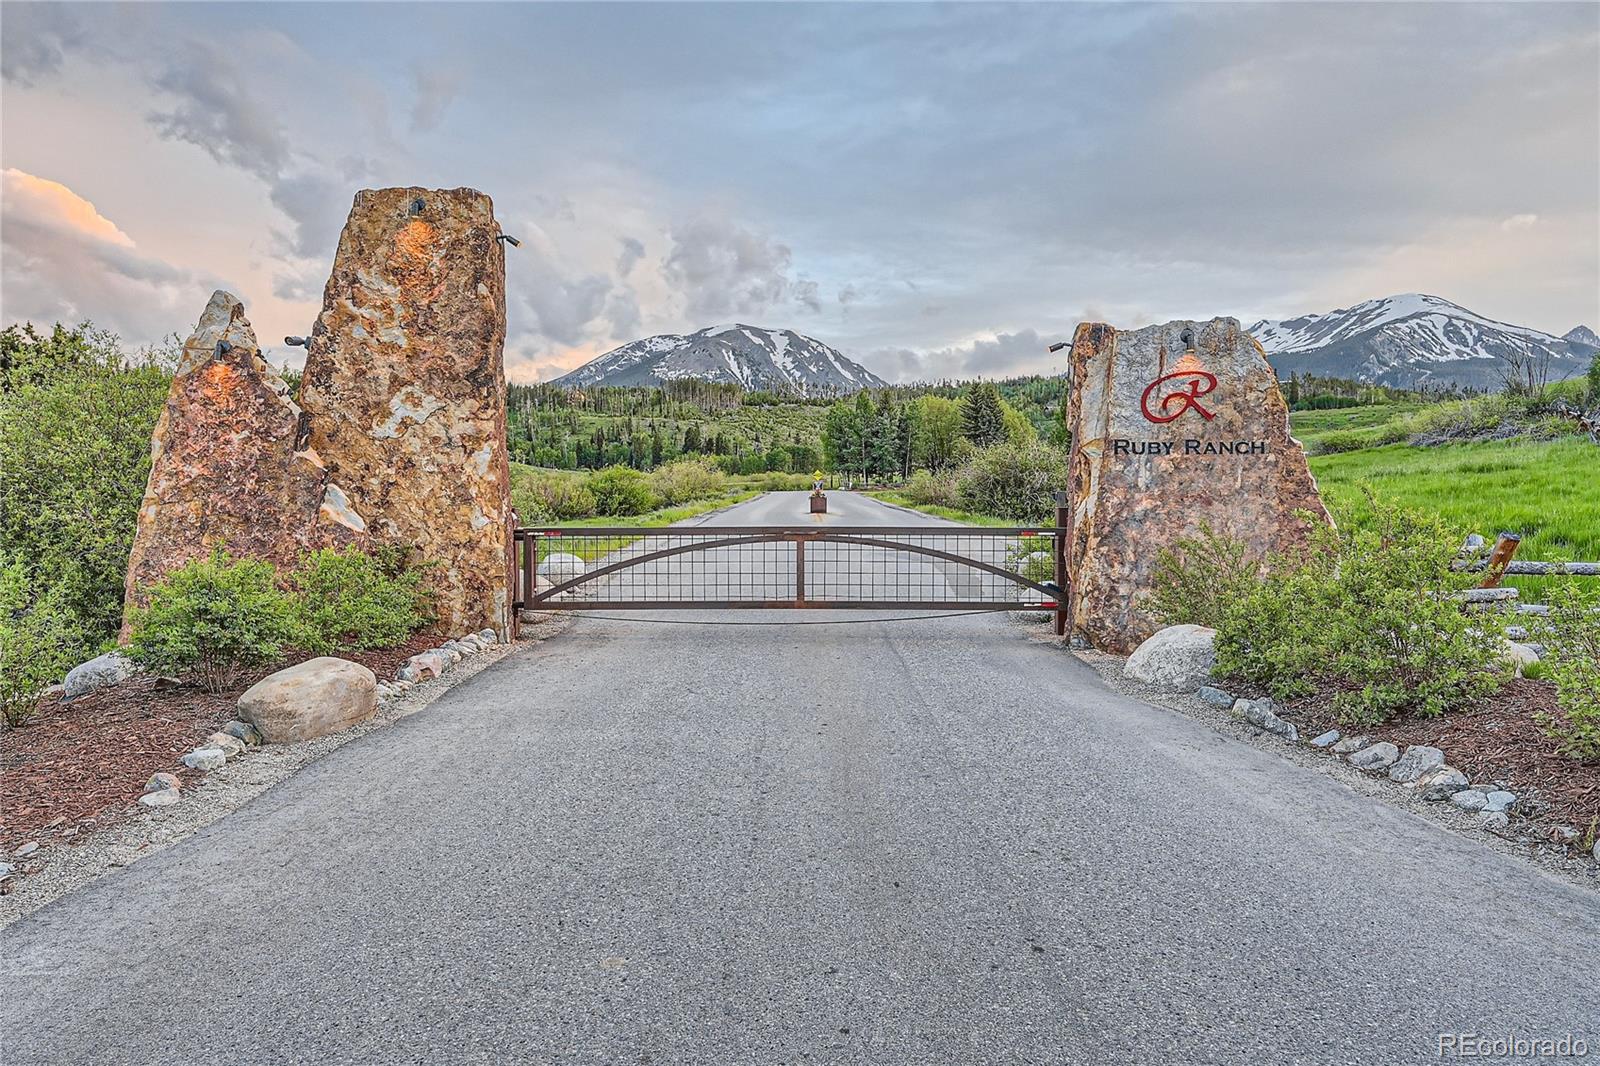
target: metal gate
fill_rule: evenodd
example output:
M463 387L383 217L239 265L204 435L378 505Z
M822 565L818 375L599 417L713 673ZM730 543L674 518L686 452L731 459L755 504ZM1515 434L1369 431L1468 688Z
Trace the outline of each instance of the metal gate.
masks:
M791 527L771 526L521 528L516 531L516 608L537 610L622 611L824 609L1055 611L1060 625L1063 563L1059 530L1053 527L881 526Z

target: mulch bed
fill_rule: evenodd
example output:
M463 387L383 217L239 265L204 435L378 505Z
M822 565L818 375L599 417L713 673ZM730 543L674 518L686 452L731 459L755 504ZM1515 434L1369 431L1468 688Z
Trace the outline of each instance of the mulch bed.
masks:
M151 775L162 770L177 775L186 786L196 784L204 773L183 767L180 757L236 716L237 697L256 680L313 656L296 652L281 663L252 672L236 687L216 696L194 687L141 676L68 702L54 696L41 701L32 723L0 731L0 849L7 853L29 840L80 839L92 830L115 822L136 801ZM435 646L439 638L418 634L395 648L343 653L339 656L366 665L382 680L392 679L406 658Z
M1539 823L1553 835L1556 826L1565 825L1585 832L1593 820L1600 817L1600 761L1582 761L1562 753L1541 722L1540 715L1560 716L1554 684L1542 680L1516 679L1464 710L1429 718L1409 714L1367 729L1339 725L1324 699L1312 698L1291 704L1294 719L1309 736L1336 727L1347 735L1369 735L1374 741L1386 740L1404 750L1407 745L1427 745L1443 749L1449 764L1461 770L1473 784L1503 782L1521 797L1536 792Z

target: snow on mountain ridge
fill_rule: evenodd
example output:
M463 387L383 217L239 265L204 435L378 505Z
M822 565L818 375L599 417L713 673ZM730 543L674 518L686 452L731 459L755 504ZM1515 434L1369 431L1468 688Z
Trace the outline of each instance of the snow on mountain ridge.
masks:
M1398 386L1452 383L1494 388L1507 358L1547 360L1555 380L1570 375L1595 347L1571 338L1560 338L1538 330L1493 320L1437 296L1413 293L1365 301L1348 308L1283 320L1258 322L1248 328L1283 375L1296 369Z
M598 357L553 382L574 387L601 385L650 385L691 378L732 383L744 388L811 394L850 391L863 387L880 387L886 383L829 346L799 333L734 323L707 327L685 335L665 334L636 340Z

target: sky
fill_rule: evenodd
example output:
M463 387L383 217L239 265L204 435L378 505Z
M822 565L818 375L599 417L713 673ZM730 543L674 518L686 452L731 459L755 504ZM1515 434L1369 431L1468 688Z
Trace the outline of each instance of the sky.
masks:
M492 196L503 229L523 242L507 254L507 377L545 381L631 339L732 321L796 330L831 344L886 378L902 381L1060 371L1045 347L1088 319L1128 328L1177 318L1284 318L1402 292L1432 292L1487 316L1560 334L1581 323L1600 329L1600 5L1592 4L531 4L30 4L0 4L0 323L94 320L136 346L190 331L214 287L238 294L273 361L299 361L278 339L310 330L355 191L379 186L477 187Z

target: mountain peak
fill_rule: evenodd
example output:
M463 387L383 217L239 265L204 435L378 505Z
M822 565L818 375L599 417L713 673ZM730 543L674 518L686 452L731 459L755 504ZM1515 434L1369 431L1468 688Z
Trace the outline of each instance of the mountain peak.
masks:
M1506 357L1548 357L1555 380L1575 371L1582 339L1560 338L1538 330L1493 320L1443 298L1423 293L1408 293L1368 300L1346 308L1277 321L1263 320L1248 328L1283 375L1296 370L1404 387L1452 384L1496 388Z
M615 386L652 386L675 380L692 379L735 384L745 388L812 395L854 391L866 387L882 387L886 382L826 344L792 330L731 323L704 327L688 334L662 334L633 341L604 354L552 382L570 387Z
M1562 335L1562 339L1575 343L1597 348L1600 348L1600 334L1587 326L1579 325Z

